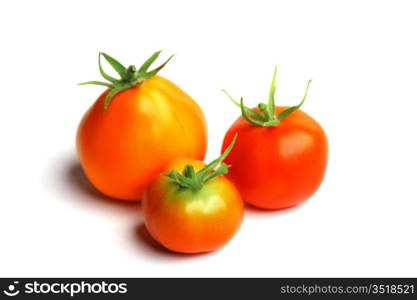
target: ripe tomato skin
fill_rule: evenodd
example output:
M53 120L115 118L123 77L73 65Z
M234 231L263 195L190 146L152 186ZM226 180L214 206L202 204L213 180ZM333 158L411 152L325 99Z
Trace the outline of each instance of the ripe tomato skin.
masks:
M207 139L206 125L203 113L198 105L184 92L170 81L159 76L155 76L143 82L140 86L128 89L114 96L106 112L104 109L104 100L108 91L102 94L84 116L79 125L76 142L78 155L82 166L88 178L97 189L106 195L115 198L127 200L140 200L147 185L176 157L186 157L200 160L204 159Z
M226 176L236 185L245 201L257 207L265 209L280 209L296 205L304 201L314 194L322 182L326 168L328 156L328 144L325 132L315 120L301 110L297 110L283 119L276 127L264 127L252 125L241 117L238 118L225 135L222 148L224 150L230 142L235 134L239 135L234 147L224 162L232 166ZM277 114L289 107L276 107Z
M146 227L153 238L165 247L173 251L183 253L197 253L213 251L219 248L228 242L240 227L244 212L244 205L239 193L232 183L222 175L205 183L202 189L197 191L181 188L165 176L160 176L150 184L145 193L143 204L143 209ZM187 164L193 166L197 172L206 165L202 162L186 159L176 159L166 170L175 169L180 172Z

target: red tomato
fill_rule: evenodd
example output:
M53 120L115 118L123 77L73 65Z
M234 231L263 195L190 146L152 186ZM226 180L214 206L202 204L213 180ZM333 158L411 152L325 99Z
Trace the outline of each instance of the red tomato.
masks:
M246 112L244 117L239 117L227 132L223 142L223 149L229 144L234 135L238 134L239 138L230 154L224 161L232 167L226 176L236 185L245 201L257 207L267 209L279 209L292 206L301 203L313 195L322 182L326 169L328 154L328 144L325 132L315 120L299 109L305 99L305 95L302 102L296 107L275 107L273 100L275 76L271 87L270 102L266 105L260 105L261 110L257 108L250 111L241 103L242 112ZM272 104L273 109L268 112L266 107Z
M243 216L244 206L239 193L232 183L222 175L228 167L224 165L215 171L210 171L211 167L204 172L205 164L199 161L184 159L176 159L167 169L170 173L165 176L160 176L150 184L145 193L143 204L143 209L146 227L153 238L165 247L175 252L190 253L206 252L215 250L227 243L234 235L240 226ZM186 185L194 178L198 178L194 186ZM179 177L186 178L182 184ZM204 177L209 179L205 181Z

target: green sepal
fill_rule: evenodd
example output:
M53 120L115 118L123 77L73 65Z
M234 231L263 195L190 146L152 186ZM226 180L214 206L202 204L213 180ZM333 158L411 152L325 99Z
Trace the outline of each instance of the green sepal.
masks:
M225 164L221 164L217 169L212 172L207 173L204 177L203 180L204 183L218 176L224 175L228 173L228 168L229 170L230 165Z
M104 109L106 112L108 108L113 97L117 94L132 87L132 85L128 84L124 85L120 85L116 86L109 91L105 98L104 105Z
M197 177L200 176L202 178L210 171L220 164L226 158L233 148L237 138L237 134L236 134L233 139L232 141L226 149L221 156L211 162L197 173Z
M300 103L285 110L278 114L276 114L275 109L276 78L277 74L277 67L275 67L273 77L270 86L268 101L267 103L259 103L258 106L260 112L249 108L245 106L243 102L243 98L240 99L240 103L235 100L224 90L222 90L232 102L236 105L240 107L242 117L249 123L256 126L267 127L274 127L278 125L282 120L301 107L306 99L308 92L309 87L312 81L313 80L309 80L306 87L304 95Z
M123 80L126 76L126 67L125 67L118 61L112 57L102 52L101 54L106 60L120 76Z
M194 190L197 190L202 188L202 184L184 175L181 175L178 171L174 170L167 174L161 174L171 179L174 183L178 184L181 188L186 188ZM194 170L195 169L191 166L187 165L186 167L190 167Z
M263 117L261 114L254 110L250 109L250 108L243 105L243 109L241 106L242 106L240 102L242 102L243 100L241 97L241 101L239 102L233 99L227 91L223 89L222 92L226 94L226 95L232 102L233 103L240 108L244 110L246 114L250 114L252 116L257 119L262 119Z
M109 81L114 84L116 84L120 81L116 79L109 75L103 70L101 62L101 57L102 53L100 51L98 58L99 70L102 77L108 81Z
M235 143L237 138L237 133L230 144L221 156L211 162L206 166L197 172L196 173L194 167L190 165L186 165L181 174L177 170L173 170L169 173L161 174L171 179L174 183L178 184L182 188L186 188L194 190L199 190L203 187L205 183L214 178L228 173L228 169L230 166L222 163L232 149ZM216 169L217 165L219 167Z
M309 87L312 81L313 80L309 80L305 89L305 92L303 97L299 104L295 106L293 106L283 111L277 115L278 120L280 121L287 117L289 115L296 110L297 110L302 106L305 101L307 97Z
M115 87L112 85L114 84L104 82L96 81L89 81L87 82L80 83L77 85L86 85L88 84L95 85L105 86L111 88Z
M159 50L154 53L144 62L140 68L139 67L138 73L142 74L146 73L152 63L158 58L162 50Z
M242 117L248 122L251 124L259 126L264 126L266 120L263 119L265 118L250 118L248 114L248 112L256 112L253 110L246 108L243 103L243 98L241 98L240 101L240 105Z
M89 81L78 84L81 85L91 84L96 85L105 86L111 89L110 90L105 97L104 106L104 112L108 109L110 103L114 96L123 91L139 85L144 81L154 76L171 60L173 56L170 56L166 61L156 68L150 71L147 71L152 64L160 55L161 51L157 51L150 56L142 65L139 69L132 65L127 68L117 60L106 53L100 52L98 58L99 69L101 76L109 82L95 81ZM109 75L103 70L101 62L101 57L102 55L109 64L119 75L121 79L117 79Z
M276 85L277 67L275 66L273 78L270 87L269 96L268 100L268 104L266 107L265 111L268 116L268 118L272 118L275 114L275 101Z
M142 74L143 79L148 79L154 76L171 60L174 56L175 55L171 55L165 62L158 67L153 70L148 72L143 75Z

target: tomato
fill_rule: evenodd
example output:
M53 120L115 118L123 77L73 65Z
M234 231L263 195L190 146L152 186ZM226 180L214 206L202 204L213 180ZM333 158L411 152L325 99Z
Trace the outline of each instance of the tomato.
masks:
M244 207L243 202L238 191L232 183L224 176L228 166L223 165L215 171L211 170L214 165L218 163L219 159L208 165L196 160L184 159L175 159L167 169L168 174L160 176L151 183L144 194L143 209L146 227L152 237L162 245L172 251L184 253L196 253L212 251L217 249L229 241L240 227L243 217Z
M279 209L297 205L312 196L319 187L323 179L326 169L328 154L328 144L325 132L319 124L311 117L299 109L306 97L308 85L303 99L299 105L290 107L275 106L274 98L276 69L271 87L269 104L261 104L256 108L251 110L243 105L242 99L240 104L242 116L238 118L226 133L223 143L223 150L228 144L236 133L239 137L236 144L225 162L233 166L226 176L236 185L245 201L254 206L265 209Z
M184 157L200 160L204 159L207 139L205 118L197 103L173 83L163 77L157 76L155 70L147 72L147 68L160 53L156 52L138 71L133 67L123 69L117 61L107 55L102 54L125 79L108 83L96 82L87 83L105 85L110 88L103 93L86 113L82 119L77 132L77 151L82 166L88 178L98 190L110 197L127 200L140 200L147 185L174 159L178 157ZM116 80L104 73L106 79Z

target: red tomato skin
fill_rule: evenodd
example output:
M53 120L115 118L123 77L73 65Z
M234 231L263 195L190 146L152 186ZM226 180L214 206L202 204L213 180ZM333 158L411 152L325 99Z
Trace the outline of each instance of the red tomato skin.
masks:
M324 177L328 158L328 143L326 135L321 126L312 118L301 110L297 110L285 118L275 127L263 127L252 125L240 116L227 132L224 138L222 149L224 151L237 132L238 136L235 146L225 160L226 164L233 165L226 176L234 183L241 193L243 200L252 205L264 209L281 209L296 205L306 200L314 194L319 187ZM277 114L289 107L276 107Z
M145 225L149 233L156 241L169 250L180 253L200 253L214 251L225 245L235 234L242 223L244 211L244 204L238 191L226 177L220 176L208 181L201 190L195 191L181 188L164 176L160 176L151 183L146 190L142 204ZM205 166L203 162L187 159L176 159L167 169L181 171L186 164L192 165L197 171Z

